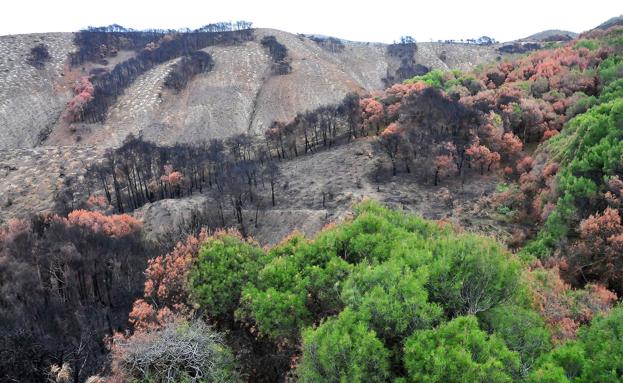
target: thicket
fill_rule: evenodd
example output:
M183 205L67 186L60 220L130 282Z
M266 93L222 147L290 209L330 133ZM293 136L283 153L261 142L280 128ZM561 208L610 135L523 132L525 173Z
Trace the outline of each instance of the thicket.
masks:
M468 379L498 382L527 381L550 371L553 358L579 343L588 350L602 340L606 341L614 354L623 352L623 338L607 323L617 323L620 308L607 315L616 297L602 287L575 291L562 284L556 270L522 262L491 239L458 232L449 225L386 209L373 202L366 202L355 207L352 221L328 227L311 241L296 233L267 250L231 231L193 237L167 255L151 261L147 273L145 297L135 303L131 317L136 328L164 326L160 319L172 313L190 316L201 313L218 328L230 334L229 344L236 354L248 358L239 360L243 375L255 381L274 381L290 376L304 382L330 381L377 382L396 381L412 382L423 381L453 382ZM585 352L580 354L587 374L605 363L613 377L621 362ZM578 312L585 317L571 328ZM261 364L271 357L272 365ZM553 359L565 369L564 361Z

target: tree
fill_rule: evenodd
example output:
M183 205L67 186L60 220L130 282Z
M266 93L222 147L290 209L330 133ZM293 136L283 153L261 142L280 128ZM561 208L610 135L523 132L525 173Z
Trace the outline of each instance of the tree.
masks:
M623 226L621 222L621 217L618 211L609 207L600 214L592 215L580 223L580 239L573 247L569 261L572 273L577 280L584 283L588 281L598 281L605 284L618 292L623 292Z
M439 303L444 309L448 317L482 313L506 302L515 294L519 281L519 266L516 260L512 259L506 252L497 245L484 239L471 236L460 236L447 243L440 241L436 244L433 252L438 255L438 259L429 266L430 275L427 287L431 301Z
M190 234L184 242L178 242L169 253L150 259L145 272L144 297L134 302L133 308L129 315L129 319L135 328L150 328L162 325L162 319L166 319L170 313L175 312L179 314L184 314L190 311L192 302L188 285L188 277L193 265L197 258L201 246L210 239L206 231L202 229L197 236Z
M67 103L66 110L66 118L69 122L73 122L81 120L86 106L94 97L95 89L88 76L83 76L78 80L73 89L75 96Z
M406 340L404 362L410 382L475 382L479 381L496 382L512 382L517 375L519 367L519 358L517 354L508 350L504 342L496 334L488 335L479 328L477 319L471 316L457 318L432 330L425 330L417 331Z
M437 147L437 155L434 161L435 170L434 179L434 185L437 186L440 179L448 175L454 167L457 161L455 157L456 151L456 146L451 142L447 141Z
M275 205L275 187L281 176L281 171L277 164L273 161L268 161L265 166L263 172L265 178L267 178L270 185L271 191L271 201L273 208Z
M300 382L304 383L319 382L386 382L390 377L389 353L377 337L374 332L368 329L366 324L358 320L356 315L350 309L345 309L338 317L328 319L315 329L308 328L303 334L303 354L301 362L296 371Z
M547 328L545 322L536 311L513 304L508 304L499 306L482 315L483 328L490 333L495 333L503 339L510 351L517 352L520 358L521 364L521 376L527 376L537 361L539 357L552 349L551 333Z
M366 263L361 263L345 282L341 296L346 306L350 308L369 324L370 328L389 346L396 344L415 330L430 328L440 321L442 317L442 310L440 305L428 303L428 293L425 288L428 276L426 272L422 269L414 271L409 268L404 261L391 260L380 265L373 267Z
M396 161L398 154L400 146L404 138L404 130L396 123L391 123L379 136L379 143L383 149L390 158L392 166L392 175L395 176L397 172Z
M382 120L384 116L384 109L382 104L376 100L372 98L364 98L359 102L362 113L361 136L366 135L370 130L374 130L377 135L380 129L380 125Z
M240 308L236 312L236 317L247 326L258 330L259 334L275 340L295 341L300 338L301 329L330 315L337 314L344 307L339 295L341 283L350 272L351 268L349 264L332 253L324 254L320 247L310 243L301 235L295 232L270 251L268 255L269 260L260 271L256 280L244 287Z
M497 152L493 152L485 146L481 145L477 142L475 142L470 147L466 149L466 154L469 158L471 162L479 167L481 176L484 172L485 166L489 172L492 166L500 162L500 156Z
M243 287L248 283L254 281L264 261L263 251L256 244L243 240L241 236L231 232L217 232L202 247L189 275L189 281L194 298L201 308L205 310L210 317L222 320L226 323L233 320L233 313L239 303Z

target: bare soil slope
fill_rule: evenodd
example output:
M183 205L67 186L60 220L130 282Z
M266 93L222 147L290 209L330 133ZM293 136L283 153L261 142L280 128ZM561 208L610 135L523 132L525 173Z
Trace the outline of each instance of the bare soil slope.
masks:
M33 147L39 144L47 136L48 130L54 126L71 95L71 89L62 86L65 67L68 53L74 49L72 33L50 33L48 34L36 34L5 36L0 36L0 149L23 147ZM43 69L38 69L26 62L32 47L42 43L47 46L50 57Z
M0 38L0 149L35 147L39 145L79 145L117 146L130 134L140 135L157 143L194 142L245 132L261 134L273 120L291 120L297 113L338 102L349 92L363 93L384 88L383 79L400 67L399 59L388 54L386 44L343 41L343 50L328 50L310 38L270 29L257 29L254 40L237 46L217 46L206 48L215 61L215 68L210 72L196 76L180 94L164 88L164 79L177 59L158 65L142 75L117 99L103 123L75 125L71 131L61 119L66 102L72 97L72 81L100 65L86 64L76 68L68 68L67 54L76 49L71 33L6 36ZM478 64L494 60L498 55L495 45L485 47L462 44L419 43L414 62L433 69L468 69ZM271 58L260 42L263 36L275 36L280 43L286 46L292 69L290 74L278 76L271 73ZM30 50L39 43L47 44L51 57L43 69L37 69L25 62ZM110 70L117 62L132 57L132 52L122 51L104 68Z

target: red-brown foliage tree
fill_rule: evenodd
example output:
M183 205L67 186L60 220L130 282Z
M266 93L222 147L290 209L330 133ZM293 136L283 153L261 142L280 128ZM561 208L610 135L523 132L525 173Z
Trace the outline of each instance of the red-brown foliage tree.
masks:
M73 90L75 95L67 104L66 113L66 118L69 122L73 122L81 120L85 105L93 99L94 87L88 76L83 76L78 81Z
M365 135L369 131L373 131L377 134L379 133L381 124L384 117L384 109L382 104L378 101L372 98L365 98L360 100L360 105L362 112L362 120L361 135Z
M501 158L498 152L493 152L485 146L481 145L476 141L470 147L466 149L466 153L471 163L479 167L481 176L484 172L485 166L488 171L490 171L492 167L500 162Z
M392 123L379 135L379 142L381 146L390 158L392 166L392 175L397 175L397 169L396 162L401 143L404 139L405 129L401 127L398 123Z
M202 244L209 239L207 232L203 229L197 236L189 235L184 242L178 242L174 248L169 253L154 258L148 261L148 266L145 273L144 297L135 301L129 317L130 323L137 328L152 328L160 326L170 318L172 312L183 315L188 313L192 308L186 283L188 273L197 255Z
M66 224L88 228L94 232L101 232L111 237L116 238L122 237L137 232L141 227L141 222L133 217L126 214L105 215L99 212L80 209L69 213L66 219L59 217L55 217L56 220Z
M583 283L587 281L596 280L619 292L623 292L623 227L620 214L616 209L608 207L600 214L592 215L580 223L580 240L573 246L569 260L571 274L578 282Z
M568 267L563 259L551 268L545 268L538 262L526 276L533 293L534 304L542 316L552 329L553 340L558 343L574 338L580 325L589 323L596 314L608 312L617 299L617 295L598 284L591 284L580 290L575 290L560 277L560 268Z

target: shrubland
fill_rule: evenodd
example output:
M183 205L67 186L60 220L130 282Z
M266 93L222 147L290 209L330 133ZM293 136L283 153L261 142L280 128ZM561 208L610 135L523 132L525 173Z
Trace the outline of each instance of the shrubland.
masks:
M499 382L530 381L540 376L556 374L571 379L584 373L588 382L595 367L613 362L587 352L599 339L609 344L614 353L623 351L623 340L615 330L606 330L608 321L615 322L621 308L613 307L617 295L597 284L574 290L561 281L558 271L513 255L493 239L464 232L450 225L391 210L371 201L356 205L353 219L326 228L312 241L295 232L273 248L265 248L233 231L221 231L189 238L186 244L181 243L168 255L149 261L144 298L136 300L131 316L136 334L150 334L162 331L177 317L207 321L218 332L226 333L226 343L237 357L239 377L256 381L274 381L293 377L301 381L444 381L483 380ZM558 357L581 358L581 364L569 367ZM124 340L126 346L144 335L132 335ZM271 357L272 364L261 363Z

